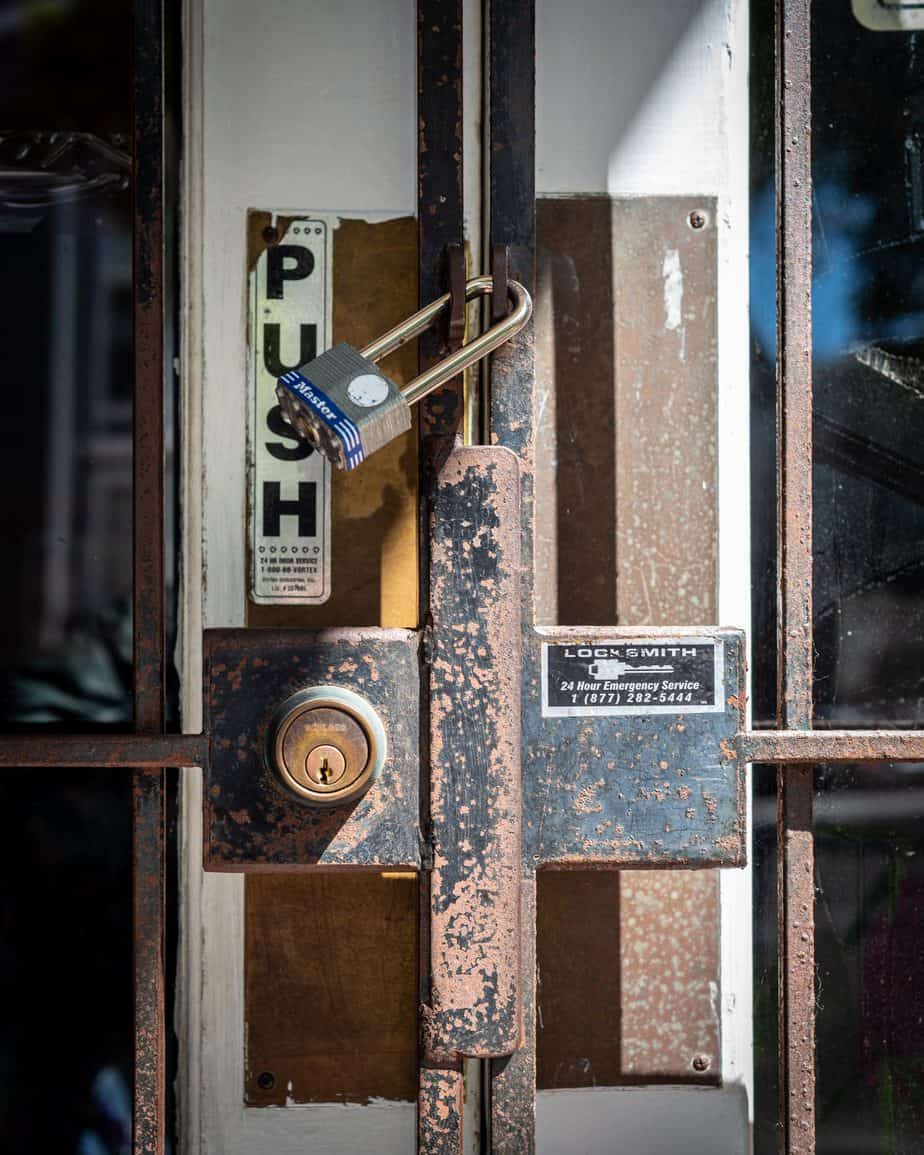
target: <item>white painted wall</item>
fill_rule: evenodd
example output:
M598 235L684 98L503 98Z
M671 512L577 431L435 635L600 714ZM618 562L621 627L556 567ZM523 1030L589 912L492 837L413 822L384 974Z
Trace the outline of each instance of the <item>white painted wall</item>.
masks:
M537 192L541 195L605 192L615 196L712 195L718 197L719 624L750 627L748 391L749 387L748 301L748 3L742 0L537 0ZM751 873L750 869L721 871L723 1081L744 1088L749 1110L715 1115L735 1129L739 1151L750 1141L739 1131L753 1104L752 1020Z

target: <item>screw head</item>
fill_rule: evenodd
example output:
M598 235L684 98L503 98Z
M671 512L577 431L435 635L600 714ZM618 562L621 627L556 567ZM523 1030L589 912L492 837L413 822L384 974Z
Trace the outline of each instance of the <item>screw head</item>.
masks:
M691 1065L694 1070L699 1073L703 1073L709 1070L711 1063L710 1058L703 1054L696 1054L692 1060Z
M305 761L305 771L309 779L318 785L328 786L333 785L342 777L346 769L346 760L342 751L335 746L326 744L322 744L314 747L308 754Z
M258 1075L257 1080L258 1087L264 1091L270 1091L274 1089L276 1084L276 1079L274 1073L267 1071L263 1071Z
M275 226L269 225L263 229L262 233L264 241L269 245L274 245L278 243L279 239L278 229Z
M690 227L696 230L704 228L707 223L708 218L706 213L702 210L696 209L689 214L688 220Z

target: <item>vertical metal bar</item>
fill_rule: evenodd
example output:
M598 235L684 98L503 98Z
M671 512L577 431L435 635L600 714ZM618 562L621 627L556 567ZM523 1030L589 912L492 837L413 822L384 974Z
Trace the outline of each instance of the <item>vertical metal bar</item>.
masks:
M165 1081L164 897L164 772L155 771L135 771L133 783L133 885L135 1010L133 1155L162 1155L165 1148Z
M418 0L418 196L419 298L422 305L448 290L448 246L463 242L463 133L462 0ZM461 375L420 403L420 417L424 442L433 439L428 456L440 461L449 452L462 416L463 390ZM418 339L421 368L434 362L449 350L445 334L433 329Z
M164 693L164 524L163 238L162 221L163 168L162 95L163 80L162 15L160 0L137 0L135 14L134 96L134 256L133 279L134 307L134 442L133 446L134 526L134 680L135 727L137 732L161 732L163 725Z
M450 246L463 240L463 0L418 0L417 70L418 74L418 293L422 304L446 292ZM421 439L419 561L420 600L426 617L430 602L430 506L436 473L451 451L463 409L462 377L421 401L419 411ZM419 1152L456 1152L463 1142L462 1101L463 1074L460 1061L450 1068L434 1060L422 1045L420 1059L417 1140ZM431 1003L430 946L431 872L422 869L419 892L419 1004L427 1007ZM430 814L429 695L428 672L424 669L420 700L421 766L420 799L421 829L426 845L431 846ZM431 331L417 341L421 370L447 352L446 337Z
M489 216L491 245L507 245L509 274L534 292L535 272L535 8L533 0L491 0L489 27L489 139L485 154L489 165ZM492 357L490 381L490 440L514 450L521 462L521 603L523 638L523 670L538 669L538 648L535 637L533 538L535 361L533 328L531 324ZM497 1155L530 1155L535 1146L535 1020L536 1006L535 929L536 923L534 862L524 860L521 887L521 1001L523 1036L521 1046L511 1057L490 1061L489 1118L492 1151ZM524 726L535 706L536 679L523 676L521 697Z
M136 0L134 12L133 111L133 255L134 387L133 498L134 572L133 608L134 670L134 721L136 733L162 733L164 722L164 423L163 306L163 83L164 69L162 0ZM136 1155L162 1155L165 1146L164 829L164 774L159 769L134 772L133 815L134 1008L135 1012L133 1149Z
M812 251L811 116L811 0L778 0L776 10L777 334L778 620L778 724L782 729L809 730L812 725L812 355L811 310ZM792 1155L809 1155L815 1151L814 993L814 912L813 777L812 766L778 767L778 891L780 1078L783 1150Z

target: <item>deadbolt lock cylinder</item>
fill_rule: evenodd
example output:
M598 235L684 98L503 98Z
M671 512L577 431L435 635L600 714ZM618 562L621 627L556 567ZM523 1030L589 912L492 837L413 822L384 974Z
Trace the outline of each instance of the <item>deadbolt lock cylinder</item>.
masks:
M268 729L265 752L267 765L274 771L285 788L306 803L319 806L338 806L355 800L367 790L384 763L387 750L385 729L377 713L367 701L352 691L338 687L318 686L299 691L284 702L276 712Z

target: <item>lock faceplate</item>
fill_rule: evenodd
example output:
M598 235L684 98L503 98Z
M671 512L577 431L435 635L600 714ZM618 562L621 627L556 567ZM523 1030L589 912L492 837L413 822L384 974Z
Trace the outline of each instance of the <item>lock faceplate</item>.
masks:
M309 803L324 806L342 805L363 795L384 762L386 751L386 738L383 725L372 707L359 695L338 687L315 687L295 693L281 706L267 734L266 763L276 771L284 786Z
M420 859L419 804L419 642L416 632L400 630L319 630L208 630L205 636L206 722L210 748L204 789L206 869L251 871L339 866L416 869ZM276 760L277 736L289 778L284 778ZM344 757L343 774L338 776L339 762L332 749Z

